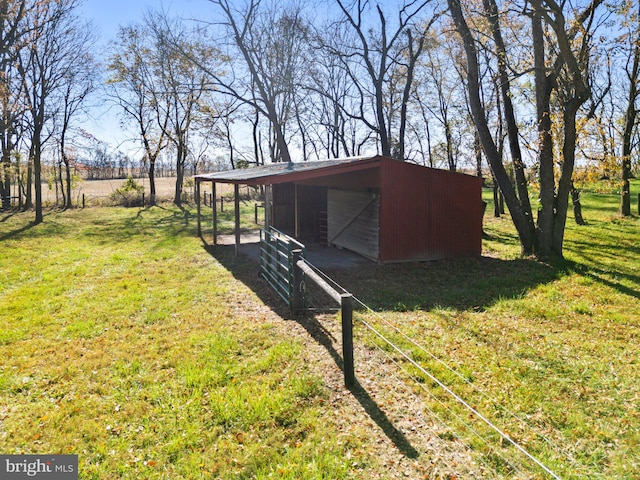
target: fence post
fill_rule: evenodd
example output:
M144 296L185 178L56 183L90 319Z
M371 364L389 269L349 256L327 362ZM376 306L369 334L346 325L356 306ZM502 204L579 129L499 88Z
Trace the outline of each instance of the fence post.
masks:
M85 195L83 192L82 197L82 207L84 210L85 206Z
M258 224L258 203L256 203L254 209L254 223L257 224Z
M201 217L201 202L200 185L200 181L196 180L195 187L196 192L195 193L195 199L197 210L197 233L198 237L202 238ZM205 197L206 199L206 194Z
M293 268L292 281L292 289L291 308L293 313L297 313L304 309L305 300L303 287L304 279L304 273L300 267L296 263L304 258L302 249L292 250L292 263L291 268Z
M222 195L220 198L220 205L221 203L220 211L223 212L224 212L224 198Z
M640 193L638 193L638 215L640 215Z
M353 341L353 323L352 319L353 313L353 298L351 294L341 294L341 306L342 328L343 357L344 367L344 380L346 388L352 388L355 384L354 364Z

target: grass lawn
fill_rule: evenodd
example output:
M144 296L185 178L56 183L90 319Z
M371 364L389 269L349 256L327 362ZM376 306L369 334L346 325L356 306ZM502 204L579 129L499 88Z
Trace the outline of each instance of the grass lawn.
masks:
M564 261L545 264L529 259L521 259L516 235L509 217L493 218L493 205L489 205L485 219L484 257L480 259L460 259L413 265L372 266L357 273L333 272L339 282L375 310L377 315L361 313L362 318L386 334L453 389L562 478L639 478L640 465L640 222L638 216L624 220L617 216L619 196L584 194L582 200L586 226L576 226L572 216L568 219ZM443 419L451 435L462 439L482 455L484 463L509 479L518 474L503 460L520 456L511 446L500 451L504 443L478 421L464 421L472 416L415 369L409 368L405 375L414 377L428 407ZM397 352L367 334L361 339L381 347L396 361L402 361ZM541 471L526 459L520 463L525 475L541 475ZM427 349L417 348L383 322L390 323ZM458 378L432 358L432 354L457 370L463 378ZM496 440L494 444L484 445L475 434ZM514 412L524 423L509 416ZM640 190L637 180L633 192Z
M204 250L195 235L195 219L192 211L158 207L149 209L99 208L47 214L42 225L30 227L31 215L0 216L0 453L78 453L82 478L268 478L345 478L348 470L348 442L336 440L330 422L319 418L325 397L322 378L309 372L299 343L267 319L261 309L238 311L238 304L257 302L255 295Z
M43 224L31 227L32 213L0 216L0 453L74 453L79 455L81 478L388 478L384 464L362 453L367 447L369 426L355 424L347 433L339 427L340 412L327 407L326 379L307 359L305 341L296 337L228 267L252 270L252 265L208 254L196 236L194 211L165 206L147 209L101 208L48 213ZM423 344L500 404L526 418L535 430L520 430L506 418L500 423L564 478L636 478L640 469L640 219L619 219L616 215L618 196L584 194L583 203L586 226L578 227L569 218L565 246L566 260L549 265L518 257L519 247L509 218L491 218L492 206L486 210L484 258L367 268L358 272L330 272L353 293ZM510 474L497 458L486 462L507 479ZM538 430L553 440L553 449L536 437ZM416 348L414 356L430 367L430 360ZM478 398L477 407L490 410L493 406ZM358 332L359 339L373 346L373 340ZM252 219L252 205L247 205L246 219Z

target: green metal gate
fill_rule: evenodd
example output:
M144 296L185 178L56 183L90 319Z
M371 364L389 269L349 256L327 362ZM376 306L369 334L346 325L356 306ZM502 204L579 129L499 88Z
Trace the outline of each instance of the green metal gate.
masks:
M302 257L304 257L305 251L305 246L293 238L272 227L260 230L260 273L288 305L293 309L294 295L294 288L301 288L301 284L296 287L294 280L295 274L295 262L300 258L294 258L294 251L302 251Z

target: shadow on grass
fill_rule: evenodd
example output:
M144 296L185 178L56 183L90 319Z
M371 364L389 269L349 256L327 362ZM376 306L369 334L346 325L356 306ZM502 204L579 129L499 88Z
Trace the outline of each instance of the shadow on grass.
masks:
M640 299L640 290L628 286L614 280L614 278L618 278L626 280L630 285L640 285L640 276L627 273L617 272L612 276L612 272L599 268L578 263L567 261L567 269L592 280L607 286L617 291L622 294L631 296Z
M4 223L5 222L9 219L13 217L17 212L18 211L10 210L0 212L3 214L2 218L0 218L0 223Z
M330 332L322 325L317 316L309 313L299 316L295 316L284 302L258 274L258 264L249 257L242 255L234 257L234 245L220 245L216 246L204 245L203 248L231 272L233 276L254 291L265 304L269 306L282 318L298 322L316 342L325 348L338 367L343 371L344 365L342 357L335 347L336 340ZM410 458L417 458L420 454L410 443L404 434L389 419L372 397L360 383L356 382L351 391L364 410L379 427L402 454Z
M436 307L449 309L482 311L494 304L498 300L509 298L518 298L534 287L557 279L566 270L532 260L525 259L505 260L487 257L474 257L414 263L387 265L382 266L373 264L362 267L357 270L335 269L325 272L372 309L382 311L430 310Z
M39 228L28 235L33 236L48 236L59 235L65 230L62 226L55 222L47 222L48 218L52 211L51 208L43 212L43 222L37 223L33 220L26 223L20 227L0 235L0 241L8 240L19 236L35 227ZM19 212L15 210L8 213L0 220L0 224L7 221Z
M97 245L102 245L126 242L141 235L148 236L151 241L162 243L174 243L178 237L195 236L196 232L196 217L194 213L186 209L172 209L157 205L142 208L130 207L139 209L135 215L119 217L108 217L91 220L90 228L84 230L83 235Z
M34 227L37 224L34 222L29 222L29 223L15 230L8 232L4 234L0 235L0 241L3 241L11 239L18 236Z

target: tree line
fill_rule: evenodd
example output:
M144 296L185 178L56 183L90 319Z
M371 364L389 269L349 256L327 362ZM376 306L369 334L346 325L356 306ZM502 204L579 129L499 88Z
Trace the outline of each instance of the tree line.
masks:
M68 168L69 127L91 90L101 83L100 98L116 106L122 121L133 129L142 149L154 202L156 163L163 155L172 157L177 178L174 202L180 203L185 174L212 167L211 159L225 157L230 169L268 163L379 154L432 167L470 171L492 178L510 212L525 255L561 256L565 225L571 198L578 209L577 173L587 167L617 177L621 194L620 214L631 215L629 181L638 165L638 92L640 7L633 0L577 0L559 3L554 0L470 0L378 2L371 0L328 0L323 3L207 0L198 19L174 17L162 10L149 10L140 22L122 26L109 48L102 69L105 81L99 82L85 70L97 71L90 32L76 15L77 0L15 0L1 2L2 141L3 191L7 188L13 158L24 155L35 186L36 221L43 219L38 211L38 175L44 143L55 144L60 164Z

